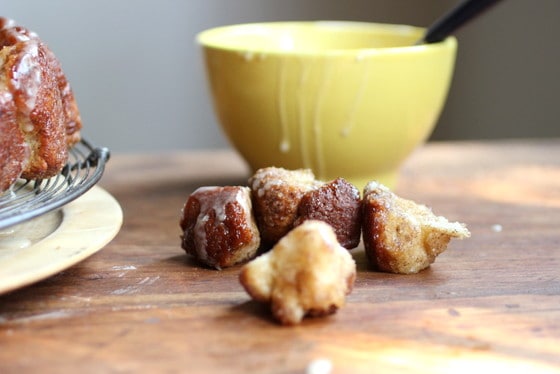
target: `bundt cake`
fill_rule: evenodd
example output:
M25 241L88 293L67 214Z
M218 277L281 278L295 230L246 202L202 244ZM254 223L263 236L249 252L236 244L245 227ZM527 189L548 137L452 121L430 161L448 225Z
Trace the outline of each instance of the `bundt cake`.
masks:
M42 179L54 176L61 170L67 161L69 149L80 140L81 119L73 93L57 59L50 49L39 38L36 34L8 19L0 16L0 192L10 187L19 176L28 179Z

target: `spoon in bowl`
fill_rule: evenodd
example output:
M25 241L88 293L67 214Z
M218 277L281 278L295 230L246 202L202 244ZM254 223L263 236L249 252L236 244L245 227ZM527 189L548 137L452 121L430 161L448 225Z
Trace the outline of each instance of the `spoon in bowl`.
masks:
M466 0L437 20L428 28L424 36L415 45L434 43L442 41L467 22L482 13L486 9L500 1L501 0Z

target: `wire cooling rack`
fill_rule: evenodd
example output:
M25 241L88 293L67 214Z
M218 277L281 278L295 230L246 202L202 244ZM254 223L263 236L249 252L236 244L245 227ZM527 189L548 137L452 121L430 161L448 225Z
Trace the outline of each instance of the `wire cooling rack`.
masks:
M59 174L51 178L42 180L18 180L11 189L0 196L0 230L39 216L59 208L84 194L98 182L104 171L105 166L111 154L107 148L96 148L86 141L82 140L70 150L68 162Z

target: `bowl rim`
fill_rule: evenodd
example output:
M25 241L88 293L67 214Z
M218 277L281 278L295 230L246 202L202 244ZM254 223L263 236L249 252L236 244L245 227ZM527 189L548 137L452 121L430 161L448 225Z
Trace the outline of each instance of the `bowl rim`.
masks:
M384 47L372 47L323 49L306 51L299 49L295 50L246 46L246 47L233 46L219 40L219 35L233 31L269 28L287 26L303 26L320 27L333 29L338 27L346 30L355 29L365 29L414 36L419 40L427 28L410 25L391 23L334 20L320 20L316 21L277 21L244 23L232 24L209 28L198 33L195 38L198 45L205 48L244 53L257 53L277 55L350 55L354 56L357 54L361 56L381 54L406 53L415 52L419 53L442 48L454 48L458 42L453 35L440 42L427 44L413 44L406 46Z

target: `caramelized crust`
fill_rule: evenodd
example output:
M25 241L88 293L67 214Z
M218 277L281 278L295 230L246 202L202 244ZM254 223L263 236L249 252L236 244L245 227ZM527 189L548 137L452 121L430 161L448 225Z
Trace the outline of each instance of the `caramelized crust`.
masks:
M45 49L46 53L47 62L50 67L55 78L58 89L61 97L67 148L70 148L81 140L80 131L82 127L82 123L77 103L70 85L66 77L63 72L60 62L48 48Z
M247 187L225 186L227 187L201 187L191 194L184 206L180 223L183 232L182 241L182 246L185 251L206 265L220 269L231 266L254 257L259 247L260 241L259 233L252 213L250 191Z
M30 158L22 174L22 178L47 178L58 173L67 160L67 150L61 98L57 88L55 79L47 67L44 48L38 43L31 42L25 44L21 43L15 45L9 59L9 65L13 67L9 73L8 77L17 109L17 119L26 141L30 146Z
M355 248L360 243L361 227L361 202L359 190L341 177L329 183L325 184L318 188L308 192L301 198L298 209L297 217L294 224L299 225L308 220L313 219L323 221L331 225L335 231L338 240L341 245L348 249Z
M312 171L307 169L287 170L282 168L270 167L257 170L255 174L249 179L249 185L251 189L255 217L260 231L263 244L269 247L273 245L292 229L300 201L304 194L320 186L320 182L316 181Z
M67 144L69 148L81 140L80 131L82 127L82 123L79 111L73 91L62 69L60 62L55 55L40 39L37 34L21 26L15 24L14 20L0 17L0 49L6 46L12 46L22 42L25 43L33 40L41 45L42 52L46 61L46 63L56 83L55 83L61 98L64 116L64 123L67 140Z
M4 142L10 140L18 151L3 151L2 169L12 167L10 172L3 170L0 191L4 190L14 181L13 177L8 177L16 168L12 165L22 165L19 176L30 179L48 178L57 174L67 161L68 149L80 140L81 121L76 103L71 89L63 73L59 62L54 55L35 33L15 24L12 20L0 17L0 88L1 134Z
M445 251L451 238L468 238L470 234L465 225L457 222L450 222L443 217L434 215L430 209L423 205L398 197L386 187L376 182L371 182L364 188L363 207L363 238L366 255L370 263L375 269L387 272L406 274L416 273L430 266L435 260L438 255Z
M22 173L28 150L25 144L23 136L16 124L16 116L15 105L10 94L4 91L0 91L0 192L8 189ZM0 83L0 87L3 85Z

